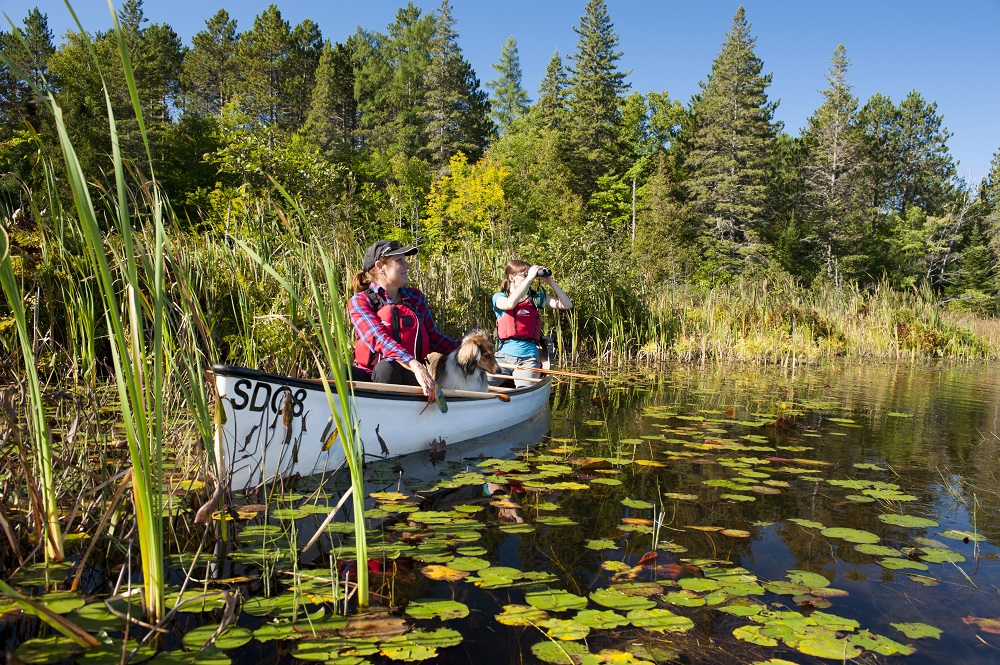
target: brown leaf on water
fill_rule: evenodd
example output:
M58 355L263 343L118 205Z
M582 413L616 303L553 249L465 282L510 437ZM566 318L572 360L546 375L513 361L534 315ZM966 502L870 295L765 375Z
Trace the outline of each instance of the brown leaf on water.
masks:
M585 457L572 460L570 462L582 469L594 470L597 469L609 469L613 467L609 460L601 458L589 458Z
M963 618L962 621L968 625L976 625L984 632L994 634L1000 634L1000 618L996 617L988 618L974 617L970 615Z
M346 625L337 631L342 637L357 638L376 637L381 639L405 634L411 628L402 617L391 616L381 611L374 610L348 617Z
M621 519L621 523L632 525L646 526L650 526L654 523L651 519L639 518L625 517Z
M657 560L657 552L648 552L643 555L637 563L637 565L642 566L649 565L653 563Z

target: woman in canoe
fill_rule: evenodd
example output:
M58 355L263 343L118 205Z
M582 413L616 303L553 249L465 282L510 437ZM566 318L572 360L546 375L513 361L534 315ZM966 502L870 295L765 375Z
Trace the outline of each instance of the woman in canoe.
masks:
M492 302L497 321L498 344L496 358L499 363L516 367L512 372L517 387L529 386L531 381L517 381L518 378L530 379L537 375L531 369L541 367L539 344L541 333L541 317L545 308L567 310L572 308L571 300L555 281L550 269L513 258L505 266L501 291L494 294ZM552 295L547 294L544 289L534 290L530 286L537 277L548 284L552 291ZM504 373L512 373L509 368Z
M428 352L450 353L459 343L437 330L424 294L416 288L408 287L409 256L416 254L417 248L403 245L396 240L380 240L369 247L365 254L362 270L354 276L354 294L347 309L357 335L352 376L356 380L420 386L429 399L435 396L436 382L423 364Z

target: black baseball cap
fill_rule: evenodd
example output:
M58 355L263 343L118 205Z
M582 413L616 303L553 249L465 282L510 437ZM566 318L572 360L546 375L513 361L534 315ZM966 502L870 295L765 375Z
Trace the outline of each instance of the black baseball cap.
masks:
M413 246L404 246L399 241L393 240L381 240L371 245L366 251L364 256L363 269L366 272L370 271L378 260L389 257L404 256L411 256L417 253L417 248Z

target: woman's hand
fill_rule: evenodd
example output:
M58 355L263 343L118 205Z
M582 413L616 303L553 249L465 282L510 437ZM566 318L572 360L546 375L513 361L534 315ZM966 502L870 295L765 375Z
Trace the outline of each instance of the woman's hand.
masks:
M423 390L424 395L428 398L428 402L433 402L436 398L436 383L424 364L418 360L413 359L406 366L413 372L418 383Z

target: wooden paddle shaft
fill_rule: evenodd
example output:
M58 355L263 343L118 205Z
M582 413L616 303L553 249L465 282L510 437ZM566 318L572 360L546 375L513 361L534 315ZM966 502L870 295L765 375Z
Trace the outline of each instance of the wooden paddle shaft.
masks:
M423 395L423 389L418 386L369 382L351 382L355 390L369 390L388 393ZM444 389L443 393L445 397L484 399L503 399L507 395L502 395L498 393L473 391L453 389Z
M531 371L538 373L570 377L592 379L602 379L603 377L596 375L592 375L555 370L545 369L541 368L527 367L502 363L498 363L499 366L506 369Z

